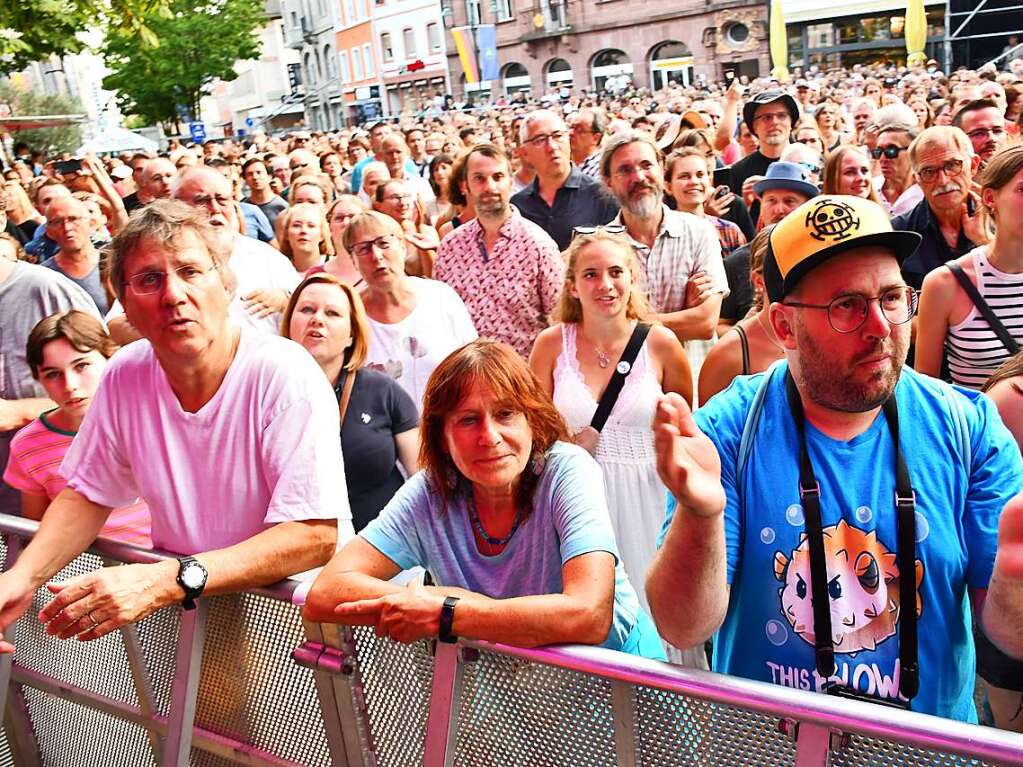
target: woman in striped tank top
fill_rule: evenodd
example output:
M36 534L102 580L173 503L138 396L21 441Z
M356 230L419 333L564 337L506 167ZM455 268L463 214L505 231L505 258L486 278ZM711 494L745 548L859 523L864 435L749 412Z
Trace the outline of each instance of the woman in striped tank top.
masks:
M1023 145L1013 145L994 154L980 176L981 202L995 223L995 234L992 241L973 250L950 264L958 267L1017 345L1023 346L1023 239ZM916 342L916 371L934 376L941 374L943 356L947 355L949 373L954 383L979 390L997 368L1015 353L999 336L947 264L929 273L923 283Z

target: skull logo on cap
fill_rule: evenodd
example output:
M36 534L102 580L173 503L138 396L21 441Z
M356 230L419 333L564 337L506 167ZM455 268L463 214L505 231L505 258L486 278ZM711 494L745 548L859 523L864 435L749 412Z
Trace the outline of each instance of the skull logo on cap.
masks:
M860 221L855 215L854 209L847 204L833 199L824 199L810 209L806 216L805 224L812 229L810 236L819 241L824 241L829 238L838 241L848 238L859 229Z

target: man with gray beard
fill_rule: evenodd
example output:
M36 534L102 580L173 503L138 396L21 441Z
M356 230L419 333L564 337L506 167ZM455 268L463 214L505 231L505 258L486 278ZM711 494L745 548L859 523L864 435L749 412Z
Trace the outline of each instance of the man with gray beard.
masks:
M624 227L624 233L632 245L642 271L650 305L658 320L675 333L682 342L713 338L722 300L729 292L722 259L719 240L713 224L692 214L671 210L661 203L664 177L658 149L652 139L643 134L629 132L614 136L603 151L600 165L602 178L622 207L619 216L610 224ZM700 366L690 359L694 372ZM692 358L693 348L687 348Z

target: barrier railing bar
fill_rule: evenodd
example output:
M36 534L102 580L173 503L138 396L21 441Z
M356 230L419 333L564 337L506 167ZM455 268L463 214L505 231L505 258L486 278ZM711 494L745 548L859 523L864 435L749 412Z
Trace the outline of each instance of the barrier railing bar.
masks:
M19 767L42 767L42 758L22 690L20 685L12 682L8 687L8 700L3 721L5 728L8 742L15 764Z
M143 654L136 624L128 624L119 628L119 632L123 644L132 680L132 684L139 702L139 707L142 714L147 720L151 720L156 712L155 696ZM162 749L161 740L151 728L147 727L147 734L153 754L159 754ZM104 564L108 566L112 564L110 560L104 560Z
M351 711L344 714L346 723L354 723L358 743L349 743L349 747L357 749L364 760L366 767L377 767L376 745L373 736L361 672L357 659L357 647L353 628L346 626L333 626L339 633L340 640L339 645L348 656L353 659L353 668L346 690L350 691ZM340 698L346 702L349 698ZM350 732L346 727L346 734Z
M636 767L636 744L634 698L632 686L621 681L611 681L611 689L615 744L618 767Z
M0 721L3 721L13 661L13 654L6 654L0 657ZM23 545L21 539L12 535L6 537L6 555L4 567L4 571L10 570L19 555ZM18 629L18 620L7 629L5 638L14 645Z
M982 759L1002 764L1023 766L1023 739L1017 734L929 716L911 711L898 711L896 716L879 715L879 708L875 704L802 691L707 671L699 671L590 646L562 646L530 649L478 641L462 640L466 646L633 684L675 692L703 700L756 711L775 717L786 717L832 729L889 740L907 745Z
M450 644L437 641L435 645L434 667L424 744L423 767L453 767L457 721L462 689L463 656L459 644Z
M203 647L205 635L206 604L201 598L193 610L181 610L176 652L175 672L172 684L169 728L160 763L161 767L188 767Z
M160 736L165 736L169 727L169 718L156 713L148 718L135 706L86 689L63 683L39 672L15 665L13 675L14 686L31 687L53 696L102 713L119 718L150 730ZM248 767L303 767L300 763L283 758L227 736L195 726L192 740L193 747L233 760Z
M830 763L830 755L831 733L830 729L806 722L797 723L798 731L796 742L797 746L795 761L795 767L828 767Z
M349 756L341 719L342 700L345 696L342 689L340 698L333 682L340 676L329 673L320 667L320 660L327 649L322 624L304 621L305 633L308 641L293 654L297 663L312 669L320 710L333 767L362 767L361 761L353 763ZM321 645L310 664L299 659L298 654L301 650L316 643Z

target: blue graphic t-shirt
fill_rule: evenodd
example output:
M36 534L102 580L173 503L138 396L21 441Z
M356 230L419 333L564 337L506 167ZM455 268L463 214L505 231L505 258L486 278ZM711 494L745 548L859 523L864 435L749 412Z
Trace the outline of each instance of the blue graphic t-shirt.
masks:
M986 589L993 569L999 515L1006 502L1023 487L1023 463L1016 445L990 400L976 392L953 387L905 368L896 389L903 452L917 497L916 531L919 691L912 701L912 710L964 721L977 721L973 701L975 666L968 589ZM731 587L729 609L715 642L715 671L817 692L825 681L816 673L808 551L798 490L798 434L786 400L784 381L787 366L783 363L765 374L740 378L696 413L697 424L714 442L721 457L726 506L727 577ZM866 432L846 442L832 439L806 423L808 449L820 487L837 682L878 698L899 699L899 623L904 606L899 599L893 441L883 413ZM749 458L740 483L736 477L737 458L745 419L764 375L771 376ZM965 456L950 399L958 398L972 455ZM675 507L670 503L665 531Z

